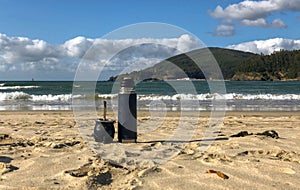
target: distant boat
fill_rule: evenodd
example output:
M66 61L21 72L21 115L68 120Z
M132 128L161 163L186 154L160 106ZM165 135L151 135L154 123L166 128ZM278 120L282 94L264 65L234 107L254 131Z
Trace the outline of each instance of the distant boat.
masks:
M32 82L34 82L34 78L32 78Z

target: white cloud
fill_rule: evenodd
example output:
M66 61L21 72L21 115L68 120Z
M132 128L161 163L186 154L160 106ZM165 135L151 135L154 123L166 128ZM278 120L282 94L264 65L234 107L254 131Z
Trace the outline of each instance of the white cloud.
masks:
M84 59L89 60L86 65L87 69L95 69L109 63L109 59L118 53L122 59L115 63L110 63L112 67L107 67L104 69L113 71L116 68L113 68L114 64L118 64L118 67L126 67L129 63L142 65L143 64L147 66L174 55L184 52L203 47L200 41L189 35L185 34L176 38L162 38L164 39L154 38L126 39L114 40L103 39L99 38L95 39L86 38L80 36L57 45L50 44L42 40L25 38L26 37L11 37L0 33L0 70L2 77L7 71L30 72L38 72L42 73L51 72L71 72L74 74L80 61ZM132 49L124 51L124 49ZM151 44L147 46L144 44Z
M67 52L68 56L73 57L81 58L90 47L93 43L93 41L92 39L88 39L84 37L80 36L78 37L77 37L67 41L62 45L63 47Z
M240 22L240 23L245 26L255 26L262 27L279 28L287 28L287 26L282 20L278 19L273 20L271 23L267 23L267 22L264 18L260 18L255 20L251 20L245 19Z
M280 38L276 38L272 39L264 40L259 40L248 42L242 43L240 44L227 46L227 48L232 49L239 50L243 51L256 53L260 54L261 53L266 54L270 54L274 52L275 51L280 51L281 49L288 50L296 50L300 49L300 40L296 40Z
M264 18L274 12L291 10L289 11L299 11L300 9L300 0L268 0L256 1L246 0L237 4L233 4L223 9L221 6L217 6L214 11L211 11L210 14L212 17L222 19L229 19L234 20L239 19L237 20L243 19L256 20L260 18Z
M220 19L224 22L230 22L232 25L235 21L243 25L249 26L264 27L283 28L287 27L285 23L280 19L276 19L269 23L266 20L267 17L273 13L277 12L294 11L300 11L300 0L263 0L259 1L245 0L239 3L230 5L224 8L217 6L214 10L209 12L209 13L213 18Z
M266 27L268 24L264 18L258 18L260 19L253 20L245 19L241 21L241 24L247 26L255 26Z
M0 34L0 52L1 62L9 63L12 64L28 62L41 62L46 58L58 58L62 56L62 52L60 47L48 44L45 41L41 40L32 40L28 38L20 37L9 37L4 34Z
M199 48L199 44L200 46L198 39L196 39L193 37L189 35L185 34L183 35L181 35L175 47L181 52L187 52L193 49ZM173 46L172 48L174 48Z
M270 25L270 27L275 28L287 28L287 26L283 21L279 19L275 19L275 21L274 19Z
M230 5L224 9L220 6L217 6L215 10L211 12L210 13L211 16L215 18L232 20L239 19L244 19L255 20L259 18L265 17L271 12L275 11L276 9L275 5L270 2L272 1L258 1L260 2L254 1L246 1L248 0L235 4Z
M235 31L235 30L234 26L230 25L226 25L222 24L223 25L219 25L216 29L214 33L215 35L220 36L230 36L234 35Z

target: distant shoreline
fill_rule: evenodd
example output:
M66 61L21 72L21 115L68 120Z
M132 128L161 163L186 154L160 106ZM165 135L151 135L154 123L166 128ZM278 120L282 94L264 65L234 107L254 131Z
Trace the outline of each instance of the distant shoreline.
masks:
M300 115L300 111L224 111L225 115L228 116L232 116L243 115L248 116L252 115L259 116L284 116L295 115ZM12 113L17 113L28 114L33 113L31 114L46 113L52 113L50 114L57 113L55 114L64 113L70 113L68 114L75 113L71 110L29 110L31 111L25 110L0 110L0 113L4 115L9 115ZM204 116L209 116L211 112L211 111L199 111L199 117ZM138 111L138 117L141 115L149 114L149 112L147 111ZM168 113L172 115L176 115L181 113L181 111L169 111ZM185 113L192 113L190 114L198 113L197 111L185 111ZM110 111L106 113L109 115L113 115L113 111ZM103 112L97 112L99 116L100 117L102 113ZM212 111L214 112L220 112L221 114L221 111Z
M143 80L143 82L147 82L149 81L153 82L158 81L239 81L243 82L250 81L260 81L281 82L299 81L300 81L300 79L293 79L275 80L234 80L230 79L218 80L210 79L212 80L202 79L182 79L178 78L180 79L174 79L156 80ZM115 82L117 81L107 80L89 81L83 81L65 80L37 80L33 81L29 80L0 80L0 83L11 82L30 82L34 83L39 82Z

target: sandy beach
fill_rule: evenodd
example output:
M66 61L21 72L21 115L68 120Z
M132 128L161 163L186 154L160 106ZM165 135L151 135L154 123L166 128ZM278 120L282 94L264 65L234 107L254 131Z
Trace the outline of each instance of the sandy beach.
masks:
M99 157L93 150L80 133L72 112L68 111L2 111L0 118L0 189L157 189L161 188L166 189L299 189L300 183L300 112L227 112L217 136L205 152L200 152L199 148L203 142L202 138L209 119L209 113L203 113L197 123L190 123L186 119L188 125L196 126L197 130L190 141L184 143L183 148L173 157L160 164L151 163L137 166L133 163L130 167ZM162 139L167 138L169 133L176 129L179 118L178 112L170 112L164 118L158 127L152 133L146 131L138 135L138 143L125 145L147 150L151 153L157 147L170 145L175 142L158 141L157 135ZM138 112L138 120L140 131L145 126L151 125L152 120L150 115L146 112ZM115 118L110 112L107 117Z

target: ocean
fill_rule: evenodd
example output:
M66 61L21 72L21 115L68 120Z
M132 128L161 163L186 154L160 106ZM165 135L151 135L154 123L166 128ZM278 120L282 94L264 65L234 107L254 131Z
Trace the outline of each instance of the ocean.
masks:
M300 81L224 81L226 90L223 94L212 93L206 81L150 81L146 82L141 82L137 83L135 89L138 96L138 110L159 110L164 109L172 111L190 111L199 110L208 111L216 109L215 103L219 101L225 103L225 107L217 108L226 111L300 111ZM74 85L72 81L0 81L0 110L72 110L74 105L71 99L82 100L82 105L75 104L83 108L86 106L93 106L101 110L104 100L108 101L108 107L117 108L117 97L119 86L119 82L97 82L97 84L86 82L77 82ZM215 82L220 84L220 81Z

